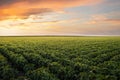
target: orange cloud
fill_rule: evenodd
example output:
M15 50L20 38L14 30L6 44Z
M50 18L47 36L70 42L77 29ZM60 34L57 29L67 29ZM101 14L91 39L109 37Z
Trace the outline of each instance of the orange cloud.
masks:
M59 0L61 1L55 0L36 0L38 1L34 0L9 0L11 1L7 0L3 0L1 1L0 2L0 6L1 4L0 9L0 16L3 16L1 17L0 18L1 19L3 19L8 18L12 16L14 17L15 16L19 16L21 18L25 18L30 15L36 14L40 14L48 12L55 11L61 9L72 7L78 6L82 6L95 4L100 2L103 0Z
M96 15L92 16L91 20L88 21L87 24L104 24L102 23L106 24L104 23L116 25L120 24L120 19L109 18L105 15L101 14L102 15Z

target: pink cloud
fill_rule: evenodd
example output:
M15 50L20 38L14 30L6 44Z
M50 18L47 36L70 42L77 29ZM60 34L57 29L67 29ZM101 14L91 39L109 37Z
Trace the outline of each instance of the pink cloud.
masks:
M34 0L22 0L18 1L20 0L14 0L8 1L4 0L6 1L1 1L0 4L1 5L0 8L0 16L3 16L1 17L0 18L0 19L4 19L9 17L10 16L17 16L21 18L26 18L26 16L37 14L39 14L49 12L58 10L66 8L74 7L79 6L86 6L96 4L101 2L103 0L59 0L61 1L55 0L36 0L38 1Z

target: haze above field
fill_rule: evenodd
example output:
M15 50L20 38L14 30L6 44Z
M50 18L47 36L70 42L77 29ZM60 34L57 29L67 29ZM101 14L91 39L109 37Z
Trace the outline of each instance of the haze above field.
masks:
M0 0L0 36L9 36L28 35L120 35L120 0Z

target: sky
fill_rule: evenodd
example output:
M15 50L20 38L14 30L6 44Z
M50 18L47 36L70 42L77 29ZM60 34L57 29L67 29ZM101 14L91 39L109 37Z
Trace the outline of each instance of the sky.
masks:
M120 35L120 0L0 0L0 36L10 36L29 35L113 35Z

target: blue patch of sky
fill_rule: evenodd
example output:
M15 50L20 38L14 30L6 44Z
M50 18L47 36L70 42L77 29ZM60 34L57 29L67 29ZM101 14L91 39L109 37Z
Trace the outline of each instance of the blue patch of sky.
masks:
M66 8L65 11L70 12L78 13L76 15L78 18L79 16L80 15L85 15L82 17L87 18L88 18L92 15L99 14L107 14L113 12L119 12L120 10L120 0L105 0L104 2L96 5L88 6L83 6L71 8ZM116 16L114 16L115 17L117 16L118 18L119 16L116 15Z

